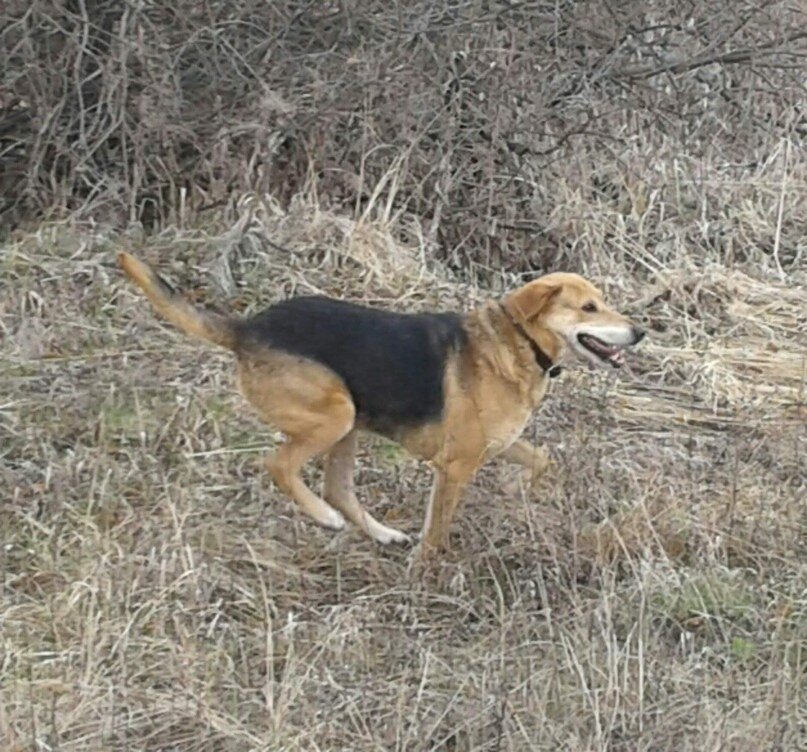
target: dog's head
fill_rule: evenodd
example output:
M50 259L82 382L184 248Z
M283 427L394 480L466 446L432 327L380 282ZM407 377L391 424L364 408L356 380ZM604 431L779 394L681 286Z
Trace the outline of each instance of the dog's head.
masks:
M552 273L533 281L511 293L503 302L509 313L524 329L529 336L538 341L547 330L559 340L561 353L568 349L595 365L619 368L623 362L622 348L637 344L646 334L629 320L607 306L600 291L579 275L566 273Z

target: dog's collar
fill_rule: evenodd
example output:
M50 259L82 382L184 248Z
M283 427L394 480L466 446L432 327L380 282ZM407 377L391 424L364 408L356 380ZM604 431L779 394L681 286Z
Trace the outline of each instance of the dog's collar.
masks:
M510 321L518 333L527 340L533 352L536 362L549 378L554 378L560 375L562 371L562 367L558 364L554 364L551 359L528 334L521 324L512 317L503 304L500 304L502 310Z

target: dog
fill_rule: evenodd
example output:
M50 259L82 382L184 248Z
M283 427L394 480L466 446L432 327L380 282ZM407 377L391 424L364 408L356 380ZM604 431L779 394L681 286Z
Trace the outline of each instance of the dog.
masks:
M623 349L637 344L645 335L639 327L606 305L600 292L584 278L572 273L549 273L469 313L394 313L320 296L290 298L247 318L223 316L194 307L147 266L127 252L118 255L122 269L167 320L192 336L234 351L240 389L262 420L283 432L287 440L265 463L278 488L320 525L337 530L344 527L346 518L379 544L409 541L409 536L377 520L361 506L354 491L353 472L358 432L372 431L398 443L416 457L431 463L435 474L419 545L422 558L448 547L449 530L466 486L483 463L497 455L522 467L534 481L550 464L546 452L519 437L564 362L573 354L597 366L619 368L623 363ZM300 470L308 460L325 454L324 489L321 497L305 485Z

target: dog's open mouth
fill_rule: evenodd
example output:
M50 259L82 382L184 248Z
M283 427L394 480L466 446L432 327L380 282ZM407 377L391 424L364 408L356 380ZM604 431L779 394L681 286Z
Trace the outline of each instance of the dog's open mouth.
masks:
M623 355L621 347L610 345L599 339L589 334L584 333L580 333L577 338L581 345L596 356L602 361L609 364L615 368L619 368L623 365L624 361Z

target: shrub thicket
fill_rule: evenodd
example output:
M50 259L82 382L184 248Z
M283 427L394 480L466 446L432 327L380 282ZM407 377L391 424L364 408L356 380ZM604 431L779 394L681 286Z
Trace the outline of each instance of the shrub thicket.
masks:
M312 185L329 207L362 212L380 186L387 211L410 211L422 217L436 254L460 267L472 263L517 269L546 267L580 240L555 213L572 191L630 216L662 205L652 198L705 180L702 165L735 172L738 181L770 158L769 144L803 138L805 18L795 3L749 1L510 2L503 0L342 1L338 2L227 0L121 3L116 0L11 1L0 14L0 214L5 222L75 212L119 225L135 220L158 226L218 205L247 189L285 199ZM796 245L786 222L777 246L786 264ZM695 194L688 198L693 215L680 218L686 223L704 212ZM772 238L753 238L771 250Z

